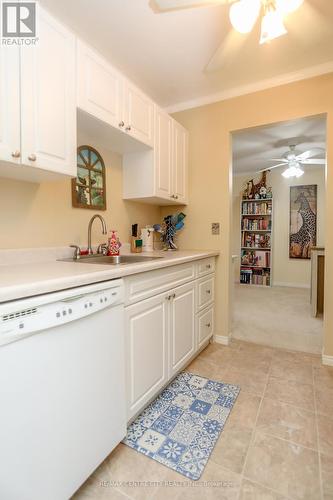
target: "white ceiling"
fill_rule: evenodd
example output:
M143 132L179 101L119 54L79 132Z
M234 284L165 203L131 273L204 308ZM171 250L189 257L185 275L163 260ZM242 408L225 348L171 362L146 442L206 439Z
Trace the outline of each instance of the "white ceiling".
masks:
M261 82L273 83L272 79L285 75L285 80L299 78L305 75L333 71L333 14L333 0L305 0L303 5L286 19L288 34L265 45L259 46L260 27L258 22L251 34L241 35L232 30L228 16L228 5L222 5L174 11L156 15L149 6L149 0L40 0L40 3L97 49L127 76L162 106L176 109L189 106L216 94L221 96L237 89L243 94L245 89Z
M244 130L233 134L233 170L234 174L254 173L279 163L278 161L267 161L271 158L280 158L289 149L288 145L296 145L298 150L302 152L306 151L315 147L326 149L326 120L324 115L312 117ZM310 168L323 168L323 166L318 165ZM287 167L281 167L282 170ZM279 171L280 167L275 170Z

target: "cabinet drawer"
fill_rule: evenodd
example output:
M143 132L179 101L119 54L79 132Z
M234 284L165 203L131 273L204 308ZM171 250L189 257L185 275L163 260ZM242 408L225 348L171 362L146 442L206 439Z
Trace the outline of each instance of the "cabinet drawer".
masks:
M197 284L198 289L197 298L198 296L197 310L201 310L214 301L214 276L215 275L200 279Z
M215 272L215 257L211 257L200 261L197 264L197 277L201 277L211 273Z
M197 315L197 335L198 349L213 335L214 331L214 308L212 305L211 307L203 311Z
M132 304L153 296L181 285L195 279L195 264L189 263L191 264L184 264L138 274L125 278L125 305Z

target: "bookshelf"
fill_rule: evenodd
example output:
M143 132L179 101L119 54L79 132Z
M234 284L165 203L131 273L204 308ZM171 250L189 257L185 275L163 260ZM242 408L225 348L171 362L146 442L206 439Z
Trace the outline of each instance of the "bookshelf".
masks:
M241 252L240 283L245 285L268 286L272 286L272 240L273 218L273 198L262 199L243 199L241 202Z

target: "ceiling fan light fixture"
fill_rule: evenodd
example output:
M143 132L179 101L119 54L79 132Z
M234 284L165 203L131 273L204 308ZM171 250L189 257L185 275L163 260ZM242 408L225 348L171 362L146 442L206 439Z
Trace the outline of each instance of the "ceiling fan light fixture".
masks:
M243 34L249 33L252 29L259 15L261 7L261 0L240 0L231 5L229 13L230 20L232 25L235 30Z
M304 174L304 170L301 169L300 166L291 166L285 170L281 175L288 179L294 177L298 178L302 176Z
M262 19L260 45L268 42L283 35L287 34L287 30L284 24L283 19L283 15L281 11L277 9L274 1L273 1L265 5L265 13Z

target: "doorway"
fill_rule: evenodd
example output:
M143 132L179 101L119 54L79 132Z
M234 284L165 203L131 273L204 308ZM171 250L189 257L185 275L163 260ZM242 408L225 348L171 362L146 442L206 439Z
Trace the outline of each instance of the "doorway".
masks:
M325 248L325 201L326 115L320 115L238 131L232 134L233 154L233 178L232 239L234 293L232 338L288 349L317 353L322 353L323 335L323 325L322 314L314 316L311 304L311 289L314 285L313 271L314 267L312 255L316 255L313 247Z

